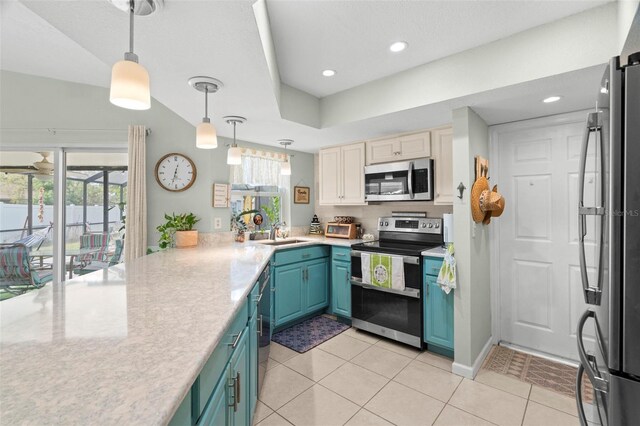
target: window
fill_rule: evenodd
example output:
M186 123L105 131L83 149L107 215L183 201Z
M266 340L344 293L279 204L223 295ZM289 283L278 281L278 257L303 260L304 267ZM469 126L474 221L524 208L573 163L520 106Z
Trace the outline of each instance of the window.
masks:
M286 158L284 154L244 148L242 154L242 164L231 167L231 205L233 214L248 210L259 210L264 218L264 223L256 226L248 215L244 219L250 230L260 231L270 229L272 222L268 214L276 207L275 221L282 223L289 221L290 185L290 176L281 175L281 164Z

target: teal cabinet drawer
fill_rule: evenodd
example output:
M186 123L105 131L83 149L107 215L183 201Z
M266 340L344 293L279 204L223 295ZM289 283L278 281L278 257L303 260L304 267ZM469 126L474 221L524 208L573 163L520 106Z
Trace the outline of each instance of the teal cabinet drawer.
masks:
M197 390L197 399L194 403L194 418L199 418L221 376L225 369L233 350L232 344L244 330L247 324L248 312L248 304L244 303L242 307L235 317L232 323L228 328L211 356L204 366L201 372L198 380L194 386Z
M424 273L427 275L438 276L440 270L443 262L443 258L438 258L424 257Z
M351 250L350 247L338 247L334 246L333 248L332 246L332 261L343 261L350 262L351 258L350 259L350 254Z
M311 246L313 247L292 248L294 249L286 250L276 251L274 255L273 266L280 266L293 263L311 260L314 259L329 256L329 247L325 246Z

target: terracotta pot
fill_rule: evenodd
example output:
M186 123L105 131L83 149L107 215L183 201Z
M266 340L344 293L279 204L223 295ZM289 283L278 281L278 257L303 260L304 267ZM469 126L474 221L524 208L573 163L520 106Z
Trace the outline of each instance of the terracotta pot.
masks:
M184 248L193 247L197 246L198 240L198 230L192 230L190 231L175 231L175 242L176 248Z
M245 232L241 231L237 231L235 235L235 241L241 243L243 243L245 240Z

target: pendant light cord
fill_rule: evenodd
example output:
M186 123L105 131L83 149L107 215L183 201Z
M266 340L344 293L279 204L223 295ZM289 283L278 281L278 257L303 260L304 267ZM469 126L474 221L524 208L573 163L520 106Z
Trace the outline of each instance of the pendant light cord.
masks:
M134 18L135 0L130 0L129 3L130 6L129 11L130 30L129 47L129 52L132 53L134 52Z
M205 119L209 118L208 117L208 87L209 86L205 85Z
M236 140L236 129L237 121L233 121L233 146L234 148L237 147Z

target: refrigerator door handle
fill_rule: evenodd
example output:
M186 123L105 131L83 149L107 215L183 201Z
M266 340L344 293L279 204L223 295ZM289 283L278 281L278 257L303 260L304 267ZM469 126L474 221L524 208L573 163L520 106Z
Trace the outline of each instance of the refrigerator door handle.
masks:
M578 183L579 181L578 220L578 232L579 258L581 278L585 302L592 305L599 305L601 300L601 283L603 274L604 236L605 231L604 225L605 207L584 207L584 187L586 172L586 162L589 143L589 137L592 132L600 136L601 152L601 158L602 156L604 142L602 132L602 121L599 112L595 112L588 115L587 123L584 134L581 150ZM600 217L601 223L601 229L598 248L599 252L597 285L594 287L590 285L587 271L585 245L584 238L587 232L586 219L586 215L594 215ZM604 200L604 178L602 175L601 180L601 195ZM604 166L600 171L604 174Z
M581 426L589 426L585 415L583 399L582 390L583 374L585 371L584 367L581 362L578 367L576 382L576 399L578 415L580 422ZM598 402L598 398L593 402L595 402L601 426L608 426L608 419L606 415L603 416L602 410Z
M578 352L582 367L583 366L586 373L593 386L594 392L607 393L608 391L608 382L604 379L595 373L591 365L591 361L594 361L594 357L587 355L583 341L583 331L586 321L590 318L595 318L595 312L587 309L580 319L578 325L577 334Z

